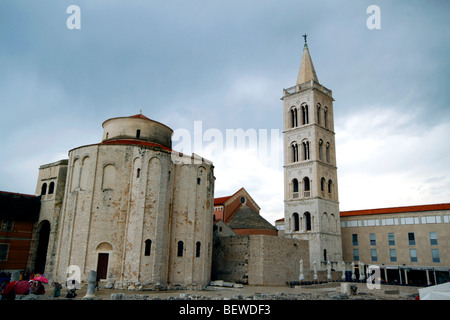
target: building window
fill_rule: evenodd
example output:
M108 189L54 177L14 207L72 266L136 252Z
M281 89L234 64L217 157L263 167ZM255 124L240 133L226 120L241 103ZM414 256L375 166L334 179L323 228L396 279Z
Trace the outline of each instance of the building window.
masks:
M0 226L0 231L12 231L13 221L13 220L8 218L4 218Z
M151 247L152 241L149 239L148 238L145 242L145 256L150 256L151 252Z
M294 178L292 181L292 198L297 198L299 197L298 193L299 191L299 185L298 180Z
M310 197L310 179L308 177L304 177L303 180L304 193L304 197Z
M302 109L302 124L304 125L309 123L308 107L309 106L305 105L301 107Z
M330 163L330 144L331 143L327 142L326 147L326 162L329 163Z
M390 246L394 246L395 244L395 240L394 233L389 233L388 236L388 243Z
M183 255L183 248L184 244L183 241L178 241L177 248L177 255L178 257L182 257Z
M358 246L358 235L356 234L352 234L352 242L353 246Z
M140 138L141 130L137 129L136 132L136 138Z
M370 236L370 244L371 246L375 246L376 244L376 235L373 233L371 233Z
M47 183L44 183L41 188L41 195L45 195L47 192Z
M331 194L332 192L332 180L329 180L328 183L328 193Z
M321 138L319 141L319 160L323 160L323 141Z
M298 162L298 147L297 143L293 143L291 146L292 150L292 156L293 162Z
M322 105L318 104L317 109L317 122L320 126L321 122L321 106Z
M294 106L294 108L292 108L290 112L291 114L291 127L294 128L298 126L297 117L297 110Z
M325 192L325 186L326 182L325 178L322 177L321 180L321 192Z
M201 244L200 242L196 242L196 257L200 257L201 248Z
M359 261L359 249L353 249L353 260L355 261Z
M438 245L437 234L436 232L429 232L430 240L430 244L433 245Z
M0 244L0 261L6 261L7 259L8 254L9 244Z
M410 232L409 231L408 236L409 245L415 245L415 237L414 232Z
M325 128L328 128L328 110L325 106L324 111L324 124Z
M397 260L396 249L389 249L390 257L390 261L392 262L396 262Z
M292 214L293 226L293 231L299 231L299 217L298 213L294 213Z
M137 169L136 178L140 178L140 174L141 170L140 168Z
M311 229L311 216L309 212L305 212L304 214L306 226L306 231L310 231Z
M371 260L372 262L376 262L377 260L377 249L371 249Z
M412 262L416 262L418 261L417 254L417 250L415 249L410 249L410 261Z
M439 263L440 261L439 250L437 249L433 249L431 250L432 252L432 261L435 263Z
M303 149L303 160L309 160L310 158L310 145L309 141L306 141L302 143Z
M55 183L52 181L49 185L48 195L49 194L53 194L54 192Z

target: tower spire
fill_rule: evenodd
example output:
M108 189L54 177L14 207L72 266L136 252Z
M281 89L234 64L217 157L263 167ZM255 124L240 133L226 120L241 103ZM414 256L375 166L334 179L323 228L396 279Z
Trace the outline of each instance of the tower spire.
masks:
M305 42L303 50L303 54L302 58L299 72L297 80L297 84L299 84L312 80L318 82L318 78L316 74L314 66L310 55L309 50L307 43L307 34L303 35Z

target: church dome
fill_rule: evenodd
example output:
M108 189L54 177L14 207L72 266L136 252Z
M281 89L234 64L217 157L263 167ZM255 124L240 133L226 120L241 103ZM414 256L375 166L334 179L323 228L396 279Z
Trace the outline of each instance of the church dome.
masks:
M173 132L173 130L165 125L156 121L152 120L141 114L137 114L129 117L117 117L109 119L103 122L102 126L104 130L103 135L102 142L116 140L137 140L155 143L171 148L171 139Z

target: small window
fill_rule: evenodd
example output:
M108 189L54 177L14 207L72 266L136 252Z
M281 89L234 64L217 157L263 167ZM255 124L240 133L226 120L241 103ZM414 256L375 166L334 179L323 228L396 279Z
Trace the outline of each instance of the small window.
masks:
M371 233L370 236L370 244L371 246L375 246L376 244L376 235L373 233Z
M298 213L293 213L292 215L293 223L293 227L294 225L293 231L299 231L299 217Z
M196 242L196 257L200 257L201 248L201 244L200 242Z
M377 260L377 249L371 249L371 260L372 262L376 262Z
M352 242L353 246L358 246L358 235L356 234L352 234Z
M396 249L391 249L389 250L390 256L390 261L392 262L396 262L397 260Z
M395 244L395 240L394 233L389 233L388 236L388 242L390 246L394 246Z
M178 257L182 257L183 256L183 252L184 248L183 250L184 245L183 241L178 241L177 248L177 255Z
M434 263L438 263L440 262L440 258L439 251L438 249L432 249L432 260Z
M151 247L152 241L149 239L148 238L145 242L145 256L150 256L151 254Z
M295 193L299 192L299 187L298 180L294 178L292 181L293 187L293 192Z
M409 245L415 245L415 237L414 232L410 232L409 231L408 236Z
M201 178L197 178L197 185L200 185L201 183Z
M52 181L49 186L48 194L53 194L54 192L55 183Z
M45 195L47 192L47 183L44 183L41 188L41 195Z
M140 178L140 173L141 169L139 168L137 169L136 178Z
M136 129L136 138L140 138L141 132L142 131L138 129L137 131Z
M436 232L429 232L430 240L430 244L433 245L438 245L437 234Z
M0 244L0 261L6 261L7 259L8 254L9 244L2 244L4 243Z
M311 230L311 216L309 212L305 212L304 214L306 226L306 230L309 231Z
M244 204L246 200L245 201L245 197L241 197L240 200L241 203Z
M5 217L2 221L1 225L0 226L0 231L12 231L13 221L12 219L8 218Z
M417 254L417 250L415 249L410 249L410 261L412 262L416 262L418 261Z
M359 261L359 249L353 249L353 260L355 261Z

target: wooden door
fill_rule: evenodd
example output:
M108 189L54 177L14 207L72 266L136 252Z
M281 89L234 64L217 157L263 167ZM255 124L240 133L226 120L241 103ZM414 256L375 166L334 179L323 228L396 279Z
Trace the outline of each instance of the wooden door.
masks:
M98 256L97 273L97 277L100 279L106 279L107 277L108 266L109 254L107 253L99 253Z

